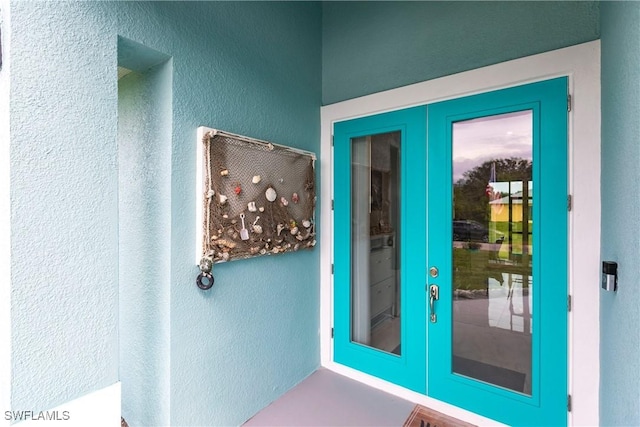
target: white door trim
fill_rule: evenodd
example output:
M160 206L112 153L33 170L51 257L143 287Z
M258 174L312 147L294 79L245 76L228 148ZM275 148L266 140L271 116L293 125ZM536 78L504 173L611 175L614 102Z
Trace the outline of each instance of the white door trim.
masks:
M322 366L372 386L478 425L495 424L491 420L367 375L333 362L331 331L333 324L332 302L333 218L330 202L333 198L333 171L332 130L334 122L440 101L561 76L568 76L573 103L569 119L569 191L574 202L569 217L569 288L574 304L569 316L569 391L572 396L572 410L568 418L569 425L592 425L599 421L599 342L599 329L600 196L600 40L506 62L321 107L321 153L320 157L321 191L321 271L321 362Z

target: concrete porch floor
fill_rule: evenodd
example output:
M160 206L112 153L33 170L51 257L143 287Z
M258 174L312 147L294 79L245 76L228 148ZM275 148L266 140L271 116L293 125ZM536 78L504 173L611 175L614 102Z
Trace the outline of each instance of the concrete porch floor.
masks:
M321 426L325 427L340 426L388 426L401 427L416 405L411 402L373 388L328 370L321 368L246 422L244 426L262 427L289 426Z

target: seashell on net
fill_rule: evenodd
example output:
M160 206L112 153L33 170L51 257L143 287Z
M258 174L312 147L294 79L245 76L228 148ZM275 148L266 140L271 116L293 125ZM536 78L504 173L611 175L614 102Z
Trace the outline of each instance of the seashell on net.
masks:
M270 187L265 191L265 195L266 199L270 202L274 202L276 200L277 196L277 194L275 190L271 187Z

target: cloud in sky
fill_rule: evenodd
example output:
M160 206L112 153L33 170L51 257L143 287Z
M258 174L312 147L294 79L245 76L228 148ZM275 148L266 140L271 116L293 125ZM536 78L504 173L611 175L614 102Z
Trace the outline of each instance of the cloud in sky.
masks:
M494 159L516 157L532 160L532 114L531 110L504 114L457 122L453 126L453 181L457 182L462 177L463 173L476 167L489 160Z

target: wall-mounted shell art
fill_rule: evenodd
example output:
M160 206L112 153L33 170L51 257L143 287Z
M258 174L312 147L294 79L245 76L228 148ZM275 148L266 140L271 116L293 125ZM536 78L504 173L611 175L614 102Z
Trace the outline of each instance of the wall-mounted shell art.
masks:
M215 263L257 256L285 253L314 247L316 243L315 232L315 209L316 195L314 166L316 158L313 153L200 126L198 130L198 200L198 245L196 259L199 264L202 258L207 258Z

